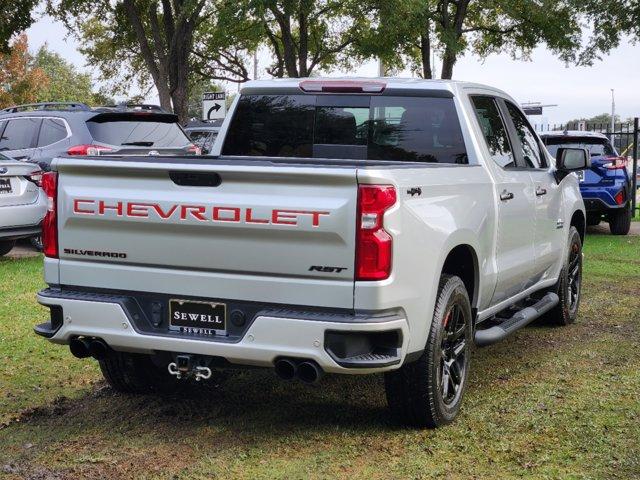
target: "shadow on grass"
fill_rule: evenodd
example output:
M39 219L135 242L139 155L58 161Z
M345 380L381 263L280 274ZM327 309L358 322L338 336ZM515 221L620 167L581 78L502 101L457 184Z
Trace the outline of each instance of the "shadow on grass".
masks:
M180 393L171 395L126 395L116 393L102 382L96 383L90 392L76 399L60 398L51 404L26 411L19 420L23 423L59 428L72 424L74 430L98 434L103 430L136 432L142 435L152 432L170 438L190 437L194 431L207 426L226 431L234 437L249 435L255 440L261 437L266 441L274 436L342 429L352 431L391 431L405 428L394 421L386 407L383 375L358 376L328 375L316 385L280 381L269 369L250 370L227 370L206 384L190 386ZM521 374L532 368L561 341L566 344L568 338L560 339L561 329L536 324L513 338L495 346L475 351L469 388L473 395L483 395L483 390L501 382L511 375Z

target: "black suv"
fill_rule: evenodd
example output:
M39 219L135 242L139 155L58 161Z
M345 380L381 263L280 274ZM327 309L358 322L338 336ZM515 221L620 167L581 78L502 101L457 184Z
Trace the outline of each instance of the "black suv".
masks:
M179 124L177 116L169 113L154 105L123 105L92 108L82 103L41 103L16 106L0 110L0 151L16 159L38 163L46 171L54 157L68 155L97 155L112 154L143 155L200 154L200 148L194 145Z

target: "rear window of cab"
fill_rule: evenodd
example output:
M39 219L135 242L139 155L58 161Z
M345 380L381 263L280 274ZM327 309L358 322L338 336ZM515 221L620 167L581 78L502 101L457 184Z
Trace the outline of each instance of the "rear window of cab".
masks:
M228 130L222 151L222 155L382 160L436 163L467 164L468 160L458 117L452 98L395 96L338 95L242 95Z

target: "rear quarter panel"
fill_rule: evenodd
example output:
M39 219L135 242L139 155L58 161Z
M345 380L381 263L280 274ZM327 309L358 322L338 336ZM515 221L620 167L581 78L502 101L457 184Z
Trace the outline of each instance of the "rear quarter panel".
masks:
M395 206L385 214L384 225L393 238L393 265L391 278L381 282L355 282L355 307L359 309L382 309L403 308L408 319L411 334L408 352L420 351L426 343L431 323L441 271L447 256L457 245L469 245L476 253L478 268L475 292L469 292L474 307L483 306L490 301L495 283L495 266L493 260L494 237L496 229L492 182L484 168L479 165L456 166L444 165L435 165L419 168L410 168L379 171L373 170L360 170L358 176L359 183L386 184L392 183L396 187L399 200ZM411 196L408 190L419 186L423 194Z

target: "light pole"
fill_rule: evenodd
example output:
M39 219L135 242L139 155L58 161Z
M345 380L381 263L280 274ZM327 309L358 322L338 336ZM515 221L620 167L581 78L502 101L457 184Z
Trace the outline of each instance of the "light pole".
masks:
M610 121L611 127L611 131L612 139L613 141L613 133L615 130L615 104L614 89L611 89L611 123Z

